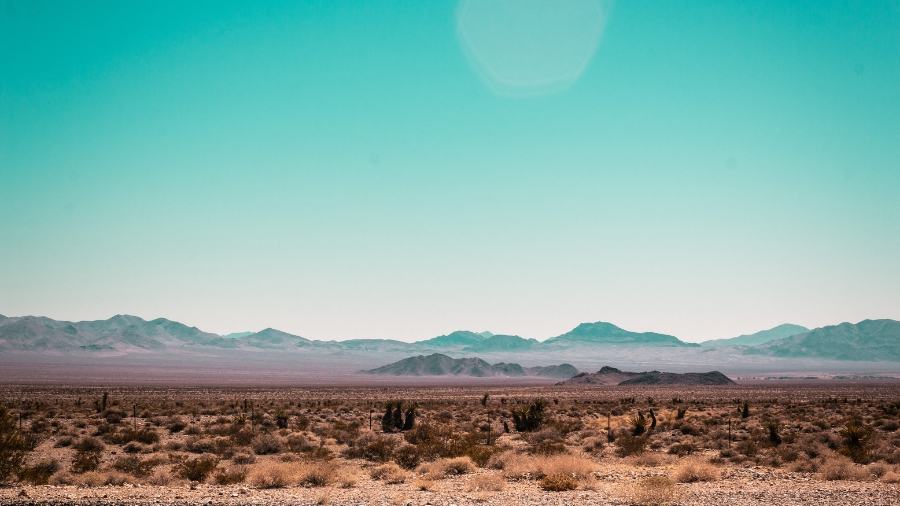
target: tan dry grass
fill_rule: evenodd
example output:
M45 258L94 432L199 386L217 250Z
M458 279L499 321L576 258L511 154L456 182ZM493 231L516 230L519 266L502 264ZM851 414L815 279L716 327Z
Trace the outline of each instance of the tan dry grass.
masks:
M597 469L597 464L590 459L575 455L559 455L548 457L537 457L509 452L499 458L498 465L502 466L502 473L504 477L512 479L541 479L547 476L560 474L579 478L585 478Z
M644 506L661 506L676 503L678 496L674 481L664 476L651 476L643 479L631 486L625 489L625 500L632 504Z
M471 473L475 471L476 467L471 458L464 456L465 457L446 458L423 464L419 468L419 473L432 480L439 479Z
M465 490L468 492L492 492L503 491L506 487L506 482L500 475L492 473L487 474L482 474L474 476L466 482Z
M682 483L706 482L717 481L720 477L720 472L715 466L697 459L685 459L675 471L675 478L677 482Z
M382 481L389 484L395 484L404 483L410 476L410 474L395 463L392 462L372 468L369 473L372 479Z

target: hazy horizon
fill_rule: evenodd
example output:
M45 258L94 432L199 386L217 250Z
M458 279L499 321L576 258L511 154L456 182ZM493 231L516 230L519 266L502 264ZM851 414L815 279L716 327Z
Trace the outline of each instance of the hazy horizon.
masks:
M349 3L318 2L59 3L10 0L0 13L0 314L76 321L106 319L116 314L169 319L219 334L274 328L316 340L379 338L416 341L464 329L546 339L586 322L605 321L631 331L665 333L690 342L735 337L790 323L811 327L900 316L900 2L619 2L586 0L505 2Z

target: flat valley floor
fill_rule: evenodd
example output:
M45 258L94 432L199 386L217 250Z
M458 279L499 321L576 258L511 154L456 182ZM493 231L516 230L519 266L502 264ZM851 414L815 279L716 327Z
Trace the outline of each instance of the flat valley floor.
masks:
M772 381L726 387L546 387L489 384L441 387L271 388L60 386L2 385L0 391L7 426L31 448L20 468L10 473L0 491L0 504L291 504L376 505L731 504L900 505L900 382Z

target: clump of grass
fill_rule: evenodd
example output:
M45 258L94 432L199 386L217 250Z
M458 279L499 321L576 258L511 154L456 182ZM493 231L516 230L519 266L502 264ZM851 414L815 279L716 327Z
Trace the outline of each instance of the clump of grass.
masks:
M491 491L489 492L503 491L506 487L506 481L500 476L496 474L482 474L471 477L466 483L465 490L469 492L482 492Z
M673 504L676 500L677 496L674 482L669 478L662 476L651 476L641 480L627 490L628 501L633 504L645 506L659 506Z
M714 466L696 459L690 459L685 461L677 468L675 476L677 482L682 483L707 482L716 481L720 478L720 472Z
M405 482L409 477L409 473L396 464L394 463L388 463L376 467L371 470L369 474L372 479L382 481L391 484L397 484Z
M564 474L551 474L546 476L540 481L539 486L546 491L562 491L573 490L578 487L578 478Z
M440 479L474 472L475 466L471 459L467 457L446 458L423 464L420 468L421 472L427 477L433 479Z

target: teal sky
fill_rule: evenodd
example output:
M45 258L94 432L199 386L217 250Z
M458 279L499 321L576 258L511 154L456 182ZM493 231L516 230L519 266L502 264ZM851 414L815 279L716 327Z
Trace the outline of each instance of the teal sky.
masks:
M542 12L541 2L527 2L508 12L480 4L467 11L456 2L52 2L5 0L0 12L0 313L76 320L105 318L120 313L169 318L219 333L276 328L316 339L374 338L421 339L465 328L541 339L568 331L580 322L605 320L632 330L666 332L688 340L729 337L789 322L812 327L867 318L900 318L900 2L676 1L556 2L557 12ZM556 80L569 60L578 65Z

